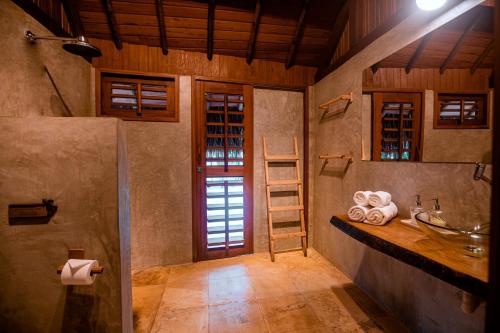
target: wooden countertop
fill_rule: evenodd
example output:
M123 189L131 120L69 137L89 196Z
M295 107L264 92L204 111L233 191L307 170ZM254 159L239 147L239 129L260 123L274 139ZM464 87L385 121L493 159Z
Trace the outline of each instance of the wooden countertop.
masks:
M376 226L363 223L352 222L345 216L332 216L331 224L355 239L367 245L396 259L418 268L436 277L461 289L479 296L487 296L488 268L488 257L476 258L458 254L451 249L446 248L439 243L432 240L422 232L409 226L403 225L397 217L384 226Z

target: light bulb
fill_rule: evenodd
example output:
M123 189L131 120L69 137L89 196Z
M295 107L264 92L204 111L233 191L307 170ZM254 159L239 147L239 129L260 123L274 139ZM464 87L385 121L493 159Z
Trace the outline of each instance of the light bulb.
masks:
M429 11L438 9L443 6L446 2L446 0L416 0L416 3L419 8L423 10Z

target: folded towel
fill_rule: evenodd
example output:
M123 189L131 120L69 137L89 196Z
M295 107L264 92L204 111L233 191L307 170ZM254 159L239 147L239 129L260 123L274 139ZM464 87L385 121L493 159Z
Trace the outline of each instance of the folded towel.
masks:
M366 220L363 221L366 223L376 225L384 225L393 218L397 216L398 212L397 206L392 202L390 202L389 205L382 207L376 207L369 210L366 214Z
M353 199L356 204L356 205L363 206L367 206L368 204L368 196L374 192L368 191L358 191L354 193L353 198Z
M357 222L362 222L366 219L366 215L369 210L369 208L365 206L357 205L350 208L347 213L350 220Z
M374 207L381 207L389 205L392 199L391 194L387 192L381 191L371 193L368 197L368 204Z

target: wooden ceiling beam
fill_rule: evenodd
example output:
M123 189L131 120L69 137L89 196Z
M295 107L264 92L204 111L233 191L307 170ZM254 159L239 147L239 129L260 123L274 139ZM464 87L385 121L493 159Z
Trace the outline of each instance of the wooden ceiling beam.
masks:
M485 49L478 57L471 68L470 71L471 74L474 74L475 72L482 64L487 55L493 50L494 46L494 40L492 40Z
M248 44L247 56L246 60L248 64L251 64L253 60L255 52L256 41L261 19L261 1L257 0L256 3L254 18L252 25L251 32Z
M292 43L287 56L286 69L288 69L294 65L297 51L298 47L299 46L303 36L305 27L305 18L308 10L309 4L309 0L303 0L303 3L301 13L300 13Z
M31 0L13 0L13 2L36 20L56 36L61 37L70 37L70 34L61 27L63 26L46 13Z
M444 73L455 57L464 43L465 39L469 33L473 30L477 23L481 21L483 15L471 15L468 23L464 31L440 67L440 74L444 74Z
M406 73L409 74L414 66L418 60L423 51L431 39L432 37L432 32L423 37L419 45L416 50L413 54L405 69Z
M209 0L208 5L208 9L207 30L207 56L209 60L212 60L213 56L213 47L214 31L214 27L215 5L215 0Z
M84 35L84 29L79 13L77 6L78 6L78 1L72 0L61 0L62 5L72 32L73 36L80 36Z
M335 21L334 26L331 32L329 40L327 44L327 48L325 52L325 56L321 62L316 75L316 81L319 81L326 69L328 68L337 48L340 41L343 33L349 21L349 0L344 0L341 4L340 10L337 14Z
M116 48L121 50L123 46L122 43L116 18L113 7L112 8L111 0L102 0L102 3L108 24L112 37L114 43Z
M157 0L155 1L156 9L156 14L159 28L160 38L160 43L163 55L168 55L168 50L167 35L165 23L165 18L163 10L163 1L161 0Z

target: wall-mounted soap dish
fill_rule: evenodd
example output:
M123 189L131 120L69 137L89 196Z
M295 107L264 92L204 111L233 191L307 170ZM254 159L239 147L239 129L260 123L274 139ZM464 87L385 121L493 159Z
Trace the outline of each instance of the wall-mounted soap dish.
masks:
M24 204L13 204L9 205L8 210L9 225L21 225L44 224L48 223L57 211L57 206L54 205L54 201L50 199L43 199L42 203Z

